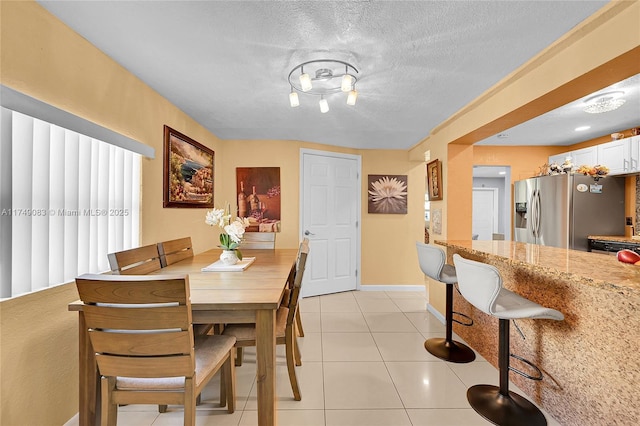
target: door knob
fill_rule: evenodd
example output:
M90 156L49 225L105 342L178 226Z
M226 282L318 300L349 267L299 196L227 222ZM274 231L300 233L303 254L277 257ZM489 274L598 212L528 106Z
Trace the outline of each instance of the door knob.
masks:
M305 230L304 235L308 236L310 235L314 235L316 234L309 232L311 231Z

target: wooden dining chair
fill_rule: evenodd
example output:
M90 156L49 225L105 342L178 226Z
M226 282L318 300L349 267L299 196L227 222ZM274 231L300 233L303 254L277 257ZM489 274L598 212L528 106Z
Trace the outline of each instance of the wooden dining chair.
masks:
M292 266L291 270L287 279L287 288L283 296L281 304L287 305L294 286L296 272L297 266L297 259ZM296 332L299 337L304 337L304 331L302 323L300 309L298 309L296 313ZM300 256L300 248L304 246L308 246L309 242L309 238L304 238L300 246L297 257L298 259Z
M112 275L143 275L161 269L160 255L156 244L144 246L108 254L108 258Z
M309 245L303 242L300 247L299 256L296 263L296 272L292 292L290 296L288 306L283 306L278 309L276 313L276 344L280 345L284 344L286 348L286 360L289 378L293 392L295 401L301 400L301 394L298 383L295 370L295 365L301 365L301 357L297 343L295 331L295 316L298 309L298 303L304 271L309 251ZM239 349L250 346L256 346L256 328L255 324L226 324L223 335L232 336L236 338L236 348Z
M184 406L184 425L195 425L196 398L215 373L221 370L225 387L221 392L221 406L226 404L229 414L235 411L235 392L234 337L217 335L194 337L193 329L188 275L129 276L84 274L76 279L77 288L83 304L82 310L101 379L101 425L116 425L118 404L179 404Z
M241 250L248 249L275 249L276 232L245 232L243 238L240 248Z
M180 261L194 256L192 243L190 237L183 238L157 243L157 249L159 254L162 267L164 267Z

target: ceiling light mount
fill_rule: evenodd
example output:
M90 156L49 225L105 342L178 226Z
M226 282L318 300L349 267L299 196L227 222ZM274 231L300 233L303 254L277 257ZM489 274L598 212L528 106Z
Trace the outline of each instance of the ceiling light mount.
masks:
M290 100L290 104L293 108L299 105L297 93L309 95L320 96L320 103L322 112L328 112L328 103L326 98L331 94L335 93L344 92L348 94L347 105L355 105L358 93L355 87L358 80L358 70L351 64L344 61L333 59L318 59L302 63L294 67L288 75L288 81L291 87Z
M622 91L612 91L608 92L602 93L587 98L584 102L586 106L583 110L588 113L597 114L612 111L622 106L626 101L620 97L625 93Z

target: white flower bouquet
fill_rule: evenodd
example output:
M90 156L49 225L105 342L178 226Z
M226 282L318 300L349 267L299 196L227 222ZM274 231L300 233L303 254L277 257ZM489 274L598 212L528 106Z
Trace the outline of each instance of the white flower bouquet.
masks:
M239 260L242 260L242 255L239 249L240 244L244 235L245 230L249 225L249 220L246 218L237 218L231 222L230 208L228 204L225 209L214 208L206 213L205 223L211 226L217 226L223 230L219 237L220 243L220 247L225 250L235 251L236 254Z

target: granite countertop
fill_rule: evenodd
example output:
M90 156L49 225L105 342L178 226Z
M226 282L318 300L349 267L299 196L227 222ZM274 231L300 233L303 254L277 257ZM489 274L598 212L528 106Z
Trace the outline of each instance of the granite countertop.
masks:
M616 242L631 243L640 245L640 235L635 238L622 236L615 236L589 235L587 238L591 240L614 241Z
M506 261L511 264L546 274L555 274L565 279L576 280L583 284L594 286L605 290L629 294L640 298L640 266L621 263L612 255L579 251L511 241L441 240L434 243L478 255L492 257L499 261Z

